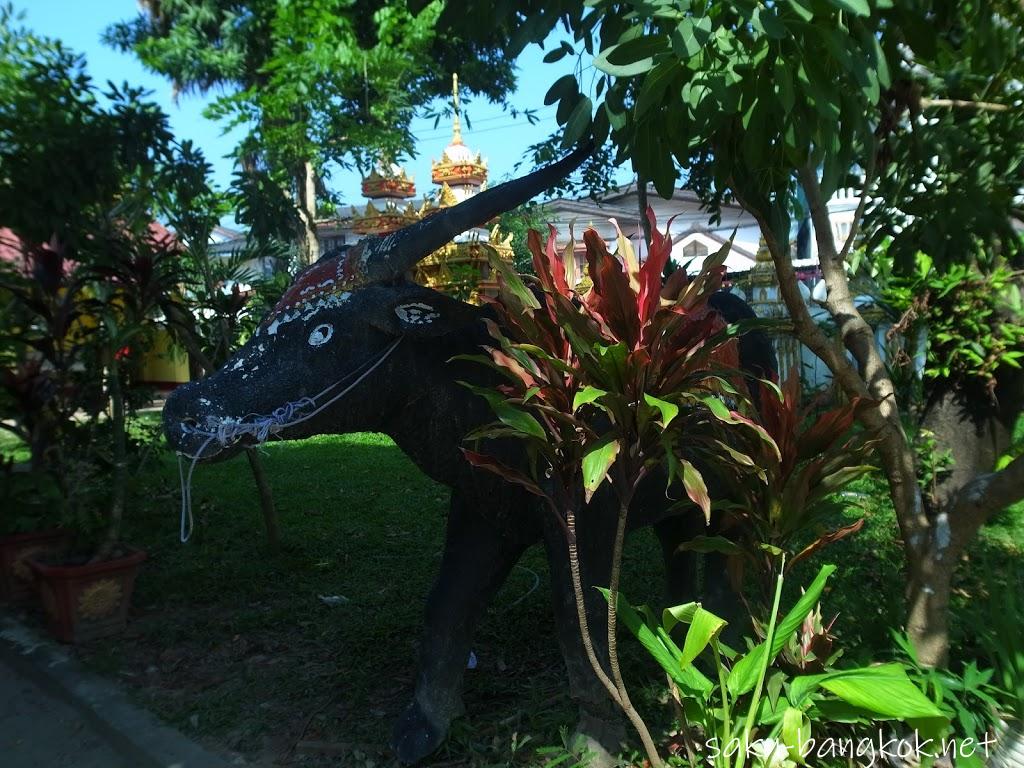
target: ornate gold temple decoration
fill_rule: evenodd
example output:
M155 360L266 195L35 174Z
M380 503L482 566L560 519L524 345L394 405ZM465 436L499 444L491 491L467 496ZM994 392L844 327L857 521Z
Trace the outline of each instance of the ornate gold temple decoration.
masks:
M122 597L122 588L119 582L113 579L101 579L91 584L83 590L78 599L78 611L80 616L89 619L99 619L107 616L114 612L120 604Z
M349 217L319 221L318 227L326 242L347 228L358 235L375 236L387 234L454 206L485 188L488 174L487 165L481 154L467 147L462 136L458 79L456 74L453 78L453 102L454 108L452 140L442 153L441 159L431 163L431 179L437 187L433 194L427 194L418 206L412 201L416 194L415 182L403 167L385 158L363 178L361 188L367 202L361 208L353 207ZM419 283L467 301L477 302L481 295L496 293L496 284L491 273L490 258L493 254L509 262L513 259L511 236L502 234L493 221L462 234L421 261L413 275ZM309 279L341 279L332 275L311 273Z
M419 263L415 276L418 282L467 301L478 302L482 295L495 295L497 287L490 265L490 255L495 255L504 260L512 262L511 235L506 236L500 232L496 222L491 222L490 228L483 227L470 230L428 256ZM487 166L481 155L468 148L463 141L460 118L460 105L457 75L453 75L453 102L454 108L452 141L444 150L440 160L432 162L432 182L440 188L422 210L422 215L426 216L459 203L478 193L486 184L488 173Z
M447 184L453 187L479 187L485 183L488 175L487 166L480 153L475 153L464 144L462 139L460 117L460 105L457 74L453 74L453 99L454 109L452 142L445 148L440 159L432 162L432 183L439 185ZM460 201L466 197L459 197Z
M437 208L443 208L456 205L459 201L452 190L445 181L444 181L438 194L437 203Z
M396 164L385 162L373 169L362 181L361 188L364 196L371 199L384 198L410 198L415 196L415 183L412 177L408 176L404 168Z
M415 182L401 166L384 160L362 180L361 188L364 196L368 198L368 203L362 213L353 207L351 219L353 232L364 235L376 235L389 233L414 222L419 218L419 213L411 202L401 203L415 195Z
M750 305L758 317L783 320L789 317L788 310L782 298L774 263L769 249L763 236L761 236L754 266L750 271L749 280L751 291ZM801 345L791 333L772 333L780 376L784 379L794 368L798 373L802 370Z
M782 301L779 295L778 282L772 257L766 243L765 238L761 236L758 250L755 257L755 264L750 272L749 279L752 291L752 301L757 304L771 305L771 309L766 310L770 316L778 316L774 305L781 305Z

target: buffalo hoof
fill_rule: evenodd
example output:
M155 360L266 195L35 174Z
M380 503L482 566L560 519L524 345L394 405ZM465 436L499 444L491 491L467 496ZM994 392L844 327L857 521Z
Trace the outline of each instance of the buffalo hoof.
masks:
M625 730L621 718L613 716L609 718L593 715L582 709L580 719L573 737L573 751L583 758L583 763L590 768L616 768L622 764L618 756L622 749L625 741Z
M437 750L447 737L447 723L441 724L431 719L422 709L418 702L413 701L397 721L392 733L391 746L399 761L406 765L416 764Z

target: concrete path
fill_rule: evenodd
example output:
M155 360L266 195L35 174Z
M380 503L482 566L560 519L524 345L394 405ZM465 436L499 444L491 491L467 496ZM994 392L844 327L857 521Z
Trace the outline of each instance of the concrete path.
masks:
M227 764L132 703L118 686L83 669L63 648L34 634L8 614L0 611L0 764L5 768L224 768Z

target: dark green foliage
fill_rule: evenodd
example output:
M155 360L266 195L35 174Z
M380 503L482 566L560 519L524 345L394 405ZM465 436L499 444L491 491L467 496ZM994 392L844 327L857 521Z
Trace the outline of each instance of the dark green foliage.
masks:
M212 368L223 364L234 350L244 342L255 328L268 306L272 306L284 289L273 285L286 279L285 270L289 250L282 241L286 233L273 231L273 216L269 216L231 253L218 255L211 251L211 236L223 215L229 211L233 195L216 191L209 184L209 166L204 157L186 142L179 152L179 173L168 195L172 202L167 211L167 220L179 239L176 254L177 290L163 294L160 304L165 313L167 327L184 345L200 369ZM268 196L257 194L252 197L256 205L270 202Z
M438 31L436 21L443 5L435 0L418 17L410 14L404 3L387 0L361 0L355 3L324 0L279 3L274 0L256 0L242 4L226 0L171 0L146 3L140 15L109 28L106 41L119 48L135 52L147 67L170 78L182 92L224 89L206 113L227 126L244 126L248 132L236 151L241 170L235 181L244 220L278 237L294 223L295 203L304 193L296 186L303 163L309 162L320 179L327 178L330 164L366 169L382 156L393 158L416 151L408 125L416 111L450 92L450 75L457 71L465 88L498 102L514 87L513 62L498 44L499 34L478 29L472 39ZM317 197L328 203L330 196L322 185ZM281 191L293 201L290 211Z
M929 668L920 664L910 640L904 635L892 632L893 642L897 650L897 657L907 664L912 678L921 689L948 717L951 727L942 735L947 738L972 739L979 743L986 733L996 724L1000 709L996 699L999 692L993 680L993 670L987 666L981 669L975 660L967 661L959 673L946 669ZM970 759L966 757L957 763L974 768L979 768L985 764L979 754Z
M548 220L544 207L531 202L503 214L499 219L499 226L501 233L512 236L511 246L513 250L514 266L516 272L520 274L533 274L533 257L526 242L530 230L542 231L546 227Z
M964 390L980 384L991 395L995 390L999 373L1011 368L1019 369L1024 358L1024 310L1021 273L1010 270L1002 260L985 259L983 253L972 263L951 265L944 269L937 268L930 257L920 252L915 259L914 271L904 278L890 278L882 296L902 315L901 326L910 338L920 333L926 334L928 358L923 372L928 378L954 382Z
M83 60L54 41L42 39L19 27L9 8L0 9L0 47L6 52L0 74L0 226L11 229L13 258L0 265L0 290L6 303L0 322L0 403L8 429L29 443L31 470L51 477L63 500L51 512L88 536L102 524L108 525L105 548L112 547L124 508L127 474L137 455L126 422L140 398L127 388L157 325L160 306L180 278L174 236L155 222L184 187L206 172L205 162L189 147L175 145L164 114L137 89L110 84L104 93L88 78Z
M1001 711L1019 720L1024 720L1024 643L1021 639L1020 631L1024 621L1024 606L1021 601L1020 588L1023 574L1018 562L1012 566L1002 579L990 563L986 568L985 573L989 593L986 600L973 616L979 626L982 646L995 672L992 682L997 690L997 697L1002 704Z
M476 0L451 0L441 21L467 33L484 19L507 30L513 52L546 39L562 23L569 39L550 56L581 48L595 57L596 78L589 71L562 77L551 85L545 102L559 104L557 117L568 141L591 131L599 141L610 137L620 156L668 197L682 168L689 184L715 212L718 204L734 195L765 219L782 242L788 242L795 170L806 165L823 170L822 191L826 200L837 187L862 184L853 168L869 169L878 185L865 228L869 240L890 235L898 240L893 255L906 267L917 250L926 250L941 264L962 259L976 238L1016 251L1009 224L1024 171L1021 120L1021 7L1015 2L889 2L809 0L765 6L754 2L616 0L523 2L496 7Z
M0 225L8 227L32 246L56 239L69 258L76 258L76 249L87 247L99 219L115 214L123 218L138 215L152 193L167 183L171 138L165 117L155 105L144 100L143 90L110 84L102 93L86 72L84 59L52 40L42 39L19 27L9 6L0 8L0 144Z

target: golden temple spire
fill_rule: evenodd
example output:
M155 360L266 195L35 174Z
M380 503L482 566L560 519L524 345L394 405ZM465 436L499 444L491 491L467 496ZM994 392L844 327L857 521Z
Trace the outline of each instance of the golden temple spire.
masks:
M773 260L765 239L762 233L759 239L759 243L758 250L755 256L755 261L761 263L771 263Z
M457 73L453 73L452 78L452 88L454 109L453 128L453 144L458 144L462 143L460 119L460 105L458 85L458 77Z
M448 184L456 198L455 202L460 202L471 194L475 194L487 181L487 166L479 152L474 152L463 143L461 128L461 105L459 95L459 86L457 73L452 75L452 90L454 111L453 122L453 137L451 143L445 148L439 161L432 162L432 182L439 186Z

